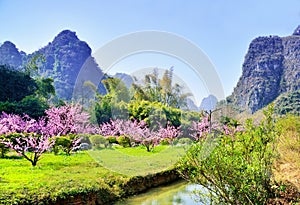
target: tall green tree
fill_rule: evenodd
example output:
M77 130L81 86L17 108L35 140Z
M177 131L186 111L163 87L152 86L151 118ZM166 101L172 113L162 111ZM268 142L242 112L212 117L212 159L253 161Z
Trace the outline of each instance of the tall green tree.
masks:
M124 118L128 118L128 113L127 104L130 100L129 90L128 89L125 84L121 79L108 77L107 79L103 80L102 81L106 89L107 93L107 94L103 96L99 94L97 96L97 101L95 104L95 114L97 121L98 124L108 122L113 118L123 119Z
M112 117L112 107L111 100L112 100L110 95L107 95L103 96L99 95L97 98L98 98L98 102L95 103L95 113L96 119L98 124L103 124L101 123L109 122Z
M121 79L109 77L108 79L102 80L102 82L104 85L106 89L108 94L111 95L113 101L117 102L121 102L121 101L125 102L129 102L130 100L129 90L127 88L125 84Z
M15 70L14 69L4 65L0 65L0 101L17 102L21 100L25 97L29 95L33 95L38 88L38 86L34 79L31 78L28 74Z
M178 108L184 108L187 106L186 103L187 98L192 94L188 93L183 93L183 87L177 83L173 84L173 68L169 68L171 69L165 71L161 79L159 77L158 70L154 69L152 73L145 75L143 84L133 83L134 97L135 100L146 100L152 102L160 102L167 106Z
M55 91L53 83L53 79L47 78L42 77L39 73L39 61L43 60L43 56L38 55L33 57L29 63L25 66L24 71L17 71L11 68L4 66L0 66L0 110L8 113L21 114L25 113L34 118L37 118L43 115L45 110L49 107L50 99L51 101L52 96L55 96Z

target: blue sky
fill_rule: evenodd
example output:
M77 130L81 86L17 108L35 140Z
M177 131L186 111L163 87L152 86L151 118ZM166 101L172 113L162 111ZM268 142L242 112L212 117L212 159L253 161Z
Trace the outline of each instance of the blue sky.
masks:
M0 37L0 43L8 40L14 42L19 49L29 53L44 46L56 36L61 30L68 29L75 31L80 39L86 41L94 51L108 42L122 35L138 31L153 30L170 32L188 39L205 52L212 62L221 80L226 96L231 93L241 74L242 63L251 40L259 36L274 35L285 36L290 35L300 22L300 0L253 0L249 1L227 0L198 0L182 1L176 0L112 0L108 1L76 0L26 0L20 1L0 0L0 20L1 24ZM117 64L114 69L124 71L139 67L149 67L154 66L166 68L174 66L175 72L186 69L182 63L168 57L156 56L147 53L145 56L125 59ZM190 80L190 88L196 92L200 90L197 80ZM192 78L189 73L184 71L177 74L186 80ZM204 97L208 93L202 93L198 98Z

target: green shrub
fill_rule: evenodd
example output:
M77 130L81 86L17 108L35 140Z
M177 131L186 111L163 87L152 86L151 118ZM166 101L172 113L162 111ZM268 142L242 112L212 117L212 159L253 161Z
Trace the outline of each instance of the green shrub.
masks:
M59 150L61 150L65 152L67 153L65 154L70 154L71 149L70 151L69 147L70 148L72 144L71 139L65 136L60 136L55 138L55 143L53 147L54 153L54 154L58 154L59 152Z
M90 140L92 144L93 147L97 148L101 148L101 146L104 146L105 148L107 147L109 143L108 138L107 140L104 136L98 135L92 135L91 137L90 135Z
M79 139L76 134L71 134L67 136L58 136L55 138L55 142L53 148L54 154L58 154L60 149L68 155L70 155L71 151L75 151L79 149L75 147L78 146L79 146L80 141L77 140Z
M128 137L124 136L119 136L117 139L118 144L119 144L124 147L130 147L131 146L130 141L130 139Z
M110 144L114 143L118 143L117 138L116 136L108 136L107 138Z
M275 157L275 145L276 136L272 115L273 111L270 107L265 113L265 120L258 126L254 126L251 120L248 121L243 132L236 132L229 134L223 134L215 138L212 136L205 139L201 140L192 146L185 157L179 162L179 171L183 177L192 182L202 185L205 189L199 190L198 194L200 199L204 197L209 197L211 202L215 204L265 204L268 198L275 197L271 188L272 184L271 177L273 165L273 161Z

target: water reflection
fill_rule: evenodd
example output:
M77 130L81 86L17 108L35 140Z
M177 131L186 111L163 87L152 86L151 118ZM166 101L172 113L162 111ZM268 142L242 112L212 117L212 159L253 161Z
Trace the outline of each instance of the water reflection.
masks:
M119 202L115 204L118 205L203 205L203 203L197 202L195 201L196 197L192 192L196 189L200 190L198 189L202 188L198 185L192 184L188 184L184 181L180 181L170 185L156 188L150 190L146 193L135 196L125 200L126 201Z

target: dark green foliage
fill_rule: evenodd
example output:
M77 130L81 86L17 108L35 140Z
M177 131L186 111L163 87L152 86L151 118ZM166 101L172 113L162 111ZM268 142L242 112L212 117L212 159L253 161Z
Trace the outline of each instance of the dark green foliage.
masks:
M4 102L0 102L0 109L2 112L11 113L17 113L16 110L18 110L17 107L18 103L15 103L6 101Z
M113 103L112 106L112 111L111 109L112 114L112 118L115 119L123 119L125 120L129 118L128 103L127 103L123 101L117 103Z
M55 139L55 143L53 147L54 154L56 155L58 154L60 150L66 151L66 154L68 154L67 152L67 148L71 146L71 140L67 137L66 137L60 136L62 137L58 137Z
M43 98L48 99L51 95L55 95L55 89L53 85L53 79L49 78L40 78L36 80L37 86L38 84L38 90L36 91L36 95Z
M27 96L18 102L10 102L6 101L4 102L0 102L0 110L5 112L8 113L12 113L20 115L25 114L23 113L27 114L33 118L37 119L37 118L42 116L44 115L44 111L49 108L49 104L48 106L47 102L41 100L33 96Z
M274 144L276 139L276 135L274 127L274 120L272 117L272 109L265 111L265 120L258 126L254 126L252 121L248 121L244 132L237 132L225 135L221 135L216 138L210 137L205 140L201 140L196 144L194 144L180 163L180 173L190 181L201 185L206 188L206 191L200 190L198 193L200 197L209 197L213 204L265 204L268 198L273 197L274 194L271 188L272 165L275 155L275 151Z
M5 66L0 66L0 110L7 113L22 114L24 113L36 119L44 115L44 111L49 107L49 99L55 95L55 90L53 84L53 80L49 78L42 78L37 75L38 69L36 62L40 57L38 54L26 67L27 68L25 72L17 71ZM33 74L35 78L31 77Z
M10 150L5 146L5 145L0 142L0 158L4 158L6 153ZM0 140L5 137L5 135L1 135L3 136L0 136Z
M169 121L173 126L178 127L181 125L181 117L182 111L179 109L174 108L170 107L165 107L164 110L166 117L167 121Z
M17 104L14 114L21 114L25 113L32 117L33 118L37 119L37 118L42 116L44 115L44 111L49 108L49 105L44 101L38 98L31 96L26 96L22 101Z
M103 96L101 95L97 95L98 101L95 105L95 113L98 124L104 123L110 121L110 119L128 119L129 116L128 113L127 103L130 101L129 92L126 86L120 79L116 78L108 78L104 80L102 80L102 81L107 91L107 94Z
M101 123L109 122L112 117L112 109L111 96L107 95L103 96L99 96L100 99L98 100L101 102L97 102L95 105L95 113L98 125L99 124L103 124Z
M0 143L0 158L4 158L6 153L10 150L4 145L5 144Z
M119 143L117 141L117 137L115 136L111 136L107 137L107 138L110 144L111 142L111 144L114 143Z
M34 93L38 88L38 86L36 82L28 75L19 71L14 70L6 66L1 66L0 64L0 101L5 102L5 101L10 102L16 102L20 101L25 97L29 95L33 95Z

